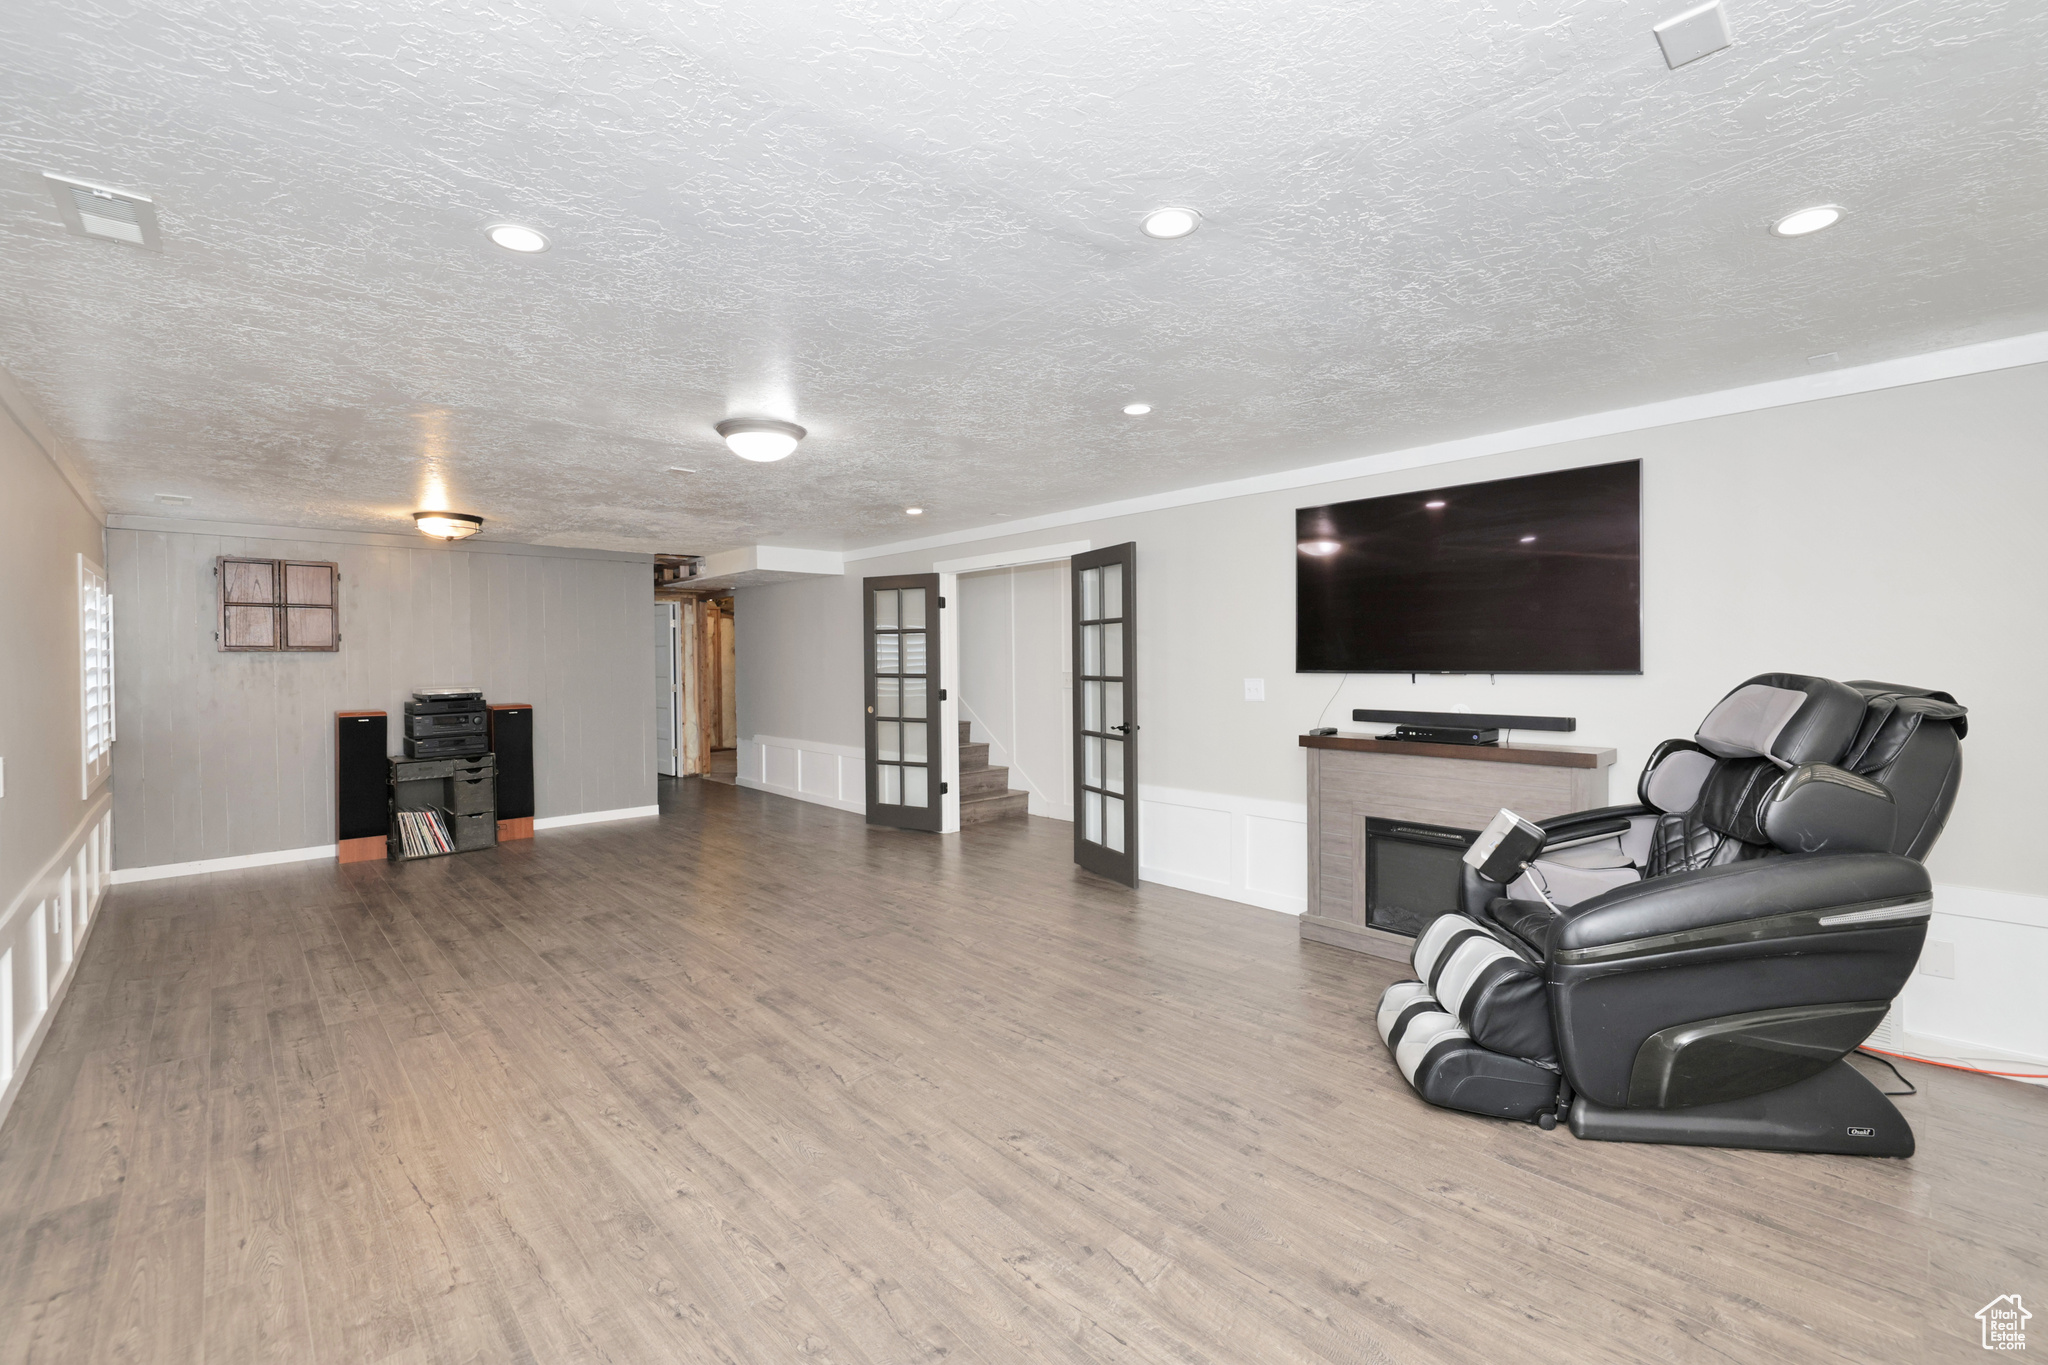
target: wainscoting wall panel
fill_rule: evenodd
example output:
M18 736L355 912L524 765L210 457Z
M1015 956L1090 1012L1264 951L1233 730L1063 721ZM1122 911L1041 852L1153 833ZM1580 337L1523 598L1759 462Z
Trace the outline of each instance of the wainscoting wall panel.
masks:
M856 747L764 736L741 739L738 746L737 785L865 815L864 751Z
M54 858L27 884L0 920L0 1123L4 1118L67 990L109 884L112 841L112 798L103 788L84 821Z
M1140 878L1146 880L1290 914L1303 914L1306 904L1307 806L1231 795L1144 785L1140 787Z

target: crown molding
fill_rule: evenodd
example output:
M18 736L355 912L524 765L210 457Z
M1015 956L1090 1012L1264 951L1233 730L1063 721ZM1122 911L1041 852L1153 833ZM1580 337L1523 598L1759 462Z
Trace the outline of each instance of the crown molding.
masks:
M529 544L474 538L450 542L413 534L280 526L118 513L106 517L108 530L213 536L308 543L361 545L431 553L490 554L625 562L652 565L654 554Z
M845 551L848 563L1048 530L1159 510L1304 487L1732 415L2048 362L2048 332L2036 332L2004 339L1586 415L1465 438L1077 508L977 528Z

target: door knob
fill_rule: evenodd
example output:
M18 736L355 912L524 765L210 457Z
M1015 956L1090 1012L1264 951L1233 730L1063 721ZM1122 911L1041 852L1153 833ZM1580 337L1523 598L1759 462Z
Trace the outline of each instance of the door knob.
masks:
M867 709L867 713L871 715L874 714L874 706L870 706L865 709Z

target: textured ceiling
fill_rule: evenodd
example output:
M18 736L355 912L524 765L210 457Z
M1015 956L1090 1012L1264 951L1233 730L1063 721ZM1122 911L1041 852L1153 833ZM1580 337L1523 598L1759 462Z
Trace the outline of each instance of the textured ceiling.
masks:
M0 361L84 456L111 511L384 530L437 492L506 539L696 553L749 543L852 547L2048 327L2048 5L1986 1L1727 0L1736 46L1670 72L1649 29L1687 4L1310 0L1106 6L1091 0L759 0L743 3L124 3L12 0L0 12ZM68 237L38 175L44 169L154 195L163 254ZM734 413L792 417L814 433L788 462L752 467L723 452L710 426ZM1762 230L1784 210L1827 200L1851 209L1840 228L1792 242ZM1200 207L1206 227L1180 243L1140 237L1137 216L1162 202ZM505 218L540 226L556 249L519 258L484 243L481 226Z

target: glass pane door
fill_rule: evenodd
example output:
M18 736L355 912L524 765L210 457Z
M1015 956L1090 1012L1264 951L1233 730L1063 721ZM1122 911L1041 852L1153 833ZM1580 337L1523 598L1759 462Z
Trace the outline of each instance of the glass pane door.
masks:
M1137 813L1134 604L1135 543L1080 554L1072 559L1074 652L1076 669L1075 859L1086 870L1135 886L1137 879Z
M938 831L942 817L936 674L939 655L938 575L915 575L865 580L865 635L867 694L867 818L869 823Z

